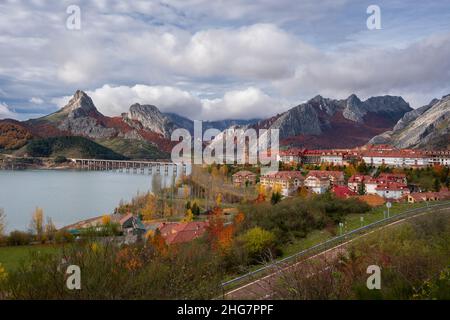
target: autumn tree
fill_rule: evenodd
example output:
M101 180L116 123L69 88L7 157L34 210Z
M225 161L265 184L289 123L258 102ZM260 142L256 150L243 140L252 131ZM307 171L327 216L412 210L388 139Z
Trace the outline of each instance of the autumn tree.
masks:
M156 229L153 236L149 238L149 242L150 244L159 254L164 255L168 252L168 247L159 229Z
M300 186L298 193L299 197L303 198L307 198L309 194L308 188L304 186L302 186L301 188Z
M192 222L194 217L193 214L192 210L190 209L188 209L188 211L187 209L184 217L183 222Z
M155 215L157 212L157 201L156 197L152 194L148 194L146 198L146 201L141 211L142 219L147 221L153 219Z
M6 216L3 209L1 207L0 210L0 238L4 236L6 229Z
M252 257L257 258L263 254L264 252L273 248L275 244L275 235L269 231L263 229L259 227L255 227L249 230L240 238L245 242L245 246L249 253Z
M258 196L256 200L257 203L260 203L265 201L266 199L266 189L264 185L260 184L259 183L258 190Z
M44 216L43 209L38 207L37 207L34 212L32 216L32 219L30 224L30 228L33 233L35 236L37 241L43 241L44 231Z
M200 213L200 208L197 203L198 202L194 202L192 205L191 209L194 215L198 216L199 214L200 216L201 211Z
M107 214L103 215L101 220L103 225L107 225L111 223L111 216Z
M213 249L220 252L225 252L231 247L234 229L234 227L232 224L225 226L224 222L223 211L221 207L215 207L209 217L207 230L209 239Z
M51 217L47 217L47 219L45 227L45 238L52 241L55 239L55 235L57 231L57 230L55 226Z

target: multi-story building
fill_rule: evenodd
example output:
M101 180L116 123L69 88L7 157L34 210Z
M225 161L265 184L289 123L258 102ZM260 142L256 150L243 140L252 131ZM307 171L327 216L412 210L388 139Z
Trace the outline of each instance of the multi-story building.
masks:
M344 185L344 177L343 172L337 171L329 171L315 170L311 170L307 175L305 180L304 185L313 192L320 194L325 192L333 186L338 185Z
M318 150L305 150L302 155L302 157L301 159L303 164L320 164L321 160L321 155L322 151Z
M290 149L288 150L284 150L279 152L278 161L280 161L286 164L297 164L302 162L302 155L304 151L304 148L303 150L297 149Z
M450 166L450 151L446 150L441 150L443 151L425 151L424 154L427 159L428 164L431 165L437 165Z
M294 193L298 190L298 188L302 186L305 179L300 171L280 171L278 172L274 172L264 175L260 176L260 184L265 187L273 189L279 187L283 195L286 196L292 195Z
M360 191L361 184L364 184L365 194L379 194L379 190L382 189L378 187L394 184L402 185L406 187L407 183L406 175L402 174L382 173L376 178L366 175L353 175L348 181L348 187L352 190L356 192Z
M241 170L232 175L232 180L234 185L237 186L242 186L253 185L256 183L256 179L257 177L255 173L245 170Z
M357 174L350 177L347 184L349 189L355 192L358 192L360 189L362 184L366 185L372 178L370 175L365 175Z
M408 150L373 150L367 151L362 153L362 158L364 161L366 163L373 166L383 166L381 165L396 167L420 167L429 165L428 158L424 154L424 153L418 150Z
M380 184L375 188L377 194L382 197L388 199L392 199L397 200L403 198L403 197L408 195L410 192L408 188L405 184L393 182L388 182L390 183Z
M323 163L335 165L344 165L345 163L344 158L344 154L343 152L329 151L323 151L320 157L320 162Z

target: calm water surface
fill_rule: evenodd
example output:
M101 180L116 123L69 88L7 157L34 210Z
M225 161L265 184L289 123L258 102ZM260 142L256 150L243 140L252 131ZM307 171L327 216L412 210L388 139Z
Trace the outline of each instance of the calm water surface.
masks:
M122 199L125 201L129 200L139 192L143 193L151 190L153 176L149 175L99 171L26 170L22 171L0 171L0 208L3 208L7 216L7 227L9 231L16 229L27 230L32 214L36 207L43 208L45 216L51 217L58 228L83 219L93 217L112 212ZM168 186L173 181L172 176L162 176L161 180Z

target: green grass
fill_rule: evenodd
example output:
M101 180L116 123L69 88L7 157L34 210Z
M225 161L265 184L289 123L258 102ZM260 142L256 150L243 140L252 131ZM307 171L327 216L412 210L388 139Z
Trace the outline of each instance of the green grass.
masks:
M0 262L4 267L7 271L11 271L15 269L20 265L21 261L25 261L28 259L31 252L46 253L54 253L58 251L59 247L51 245L31 245L29 246L20 246L4 247L0 247Z
M289 256L309 248L315 245L323 242L333 237L329 231L325 230L315 230L311 232L304 238L295 240L295 241L287 245L283 249L283 253L282 258Z
M373 208L370 212L362 214L350 214L345 217L344 226L343 232L345 233L377 221L381 220L385 218L384 211L388 211L385 205L379 207ZM416 203L412 204L408 203L393 203L389 211L391 217L402 213L407 210L423 207L426 207L426 203ZM336 234L339 234L339 227L336 227ZM363 222L360 221L361 217L363 217Z

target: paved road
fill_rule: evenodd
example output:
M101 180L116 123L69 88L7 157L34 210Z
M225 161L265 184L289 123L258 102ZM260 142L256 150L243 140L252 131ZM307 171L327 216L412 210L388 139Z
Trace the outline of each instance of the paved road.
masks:
M317 254L290 265L283 267L277 267L279 269L265 276L227 292L224 296L225 299L239 300L252 299L258 300L263 299L269 299L273 296L272 289L273 286L282 275L285 272L294 269L300 268L304 265L306 261L314 259L321 259L330 260L336 257L340 253L345 252L348 245L356 240L367 236L372 233L404 222L410 219L433 212L447 210L450 208L440 208L442 209L429 210L401 219L354 238Z

